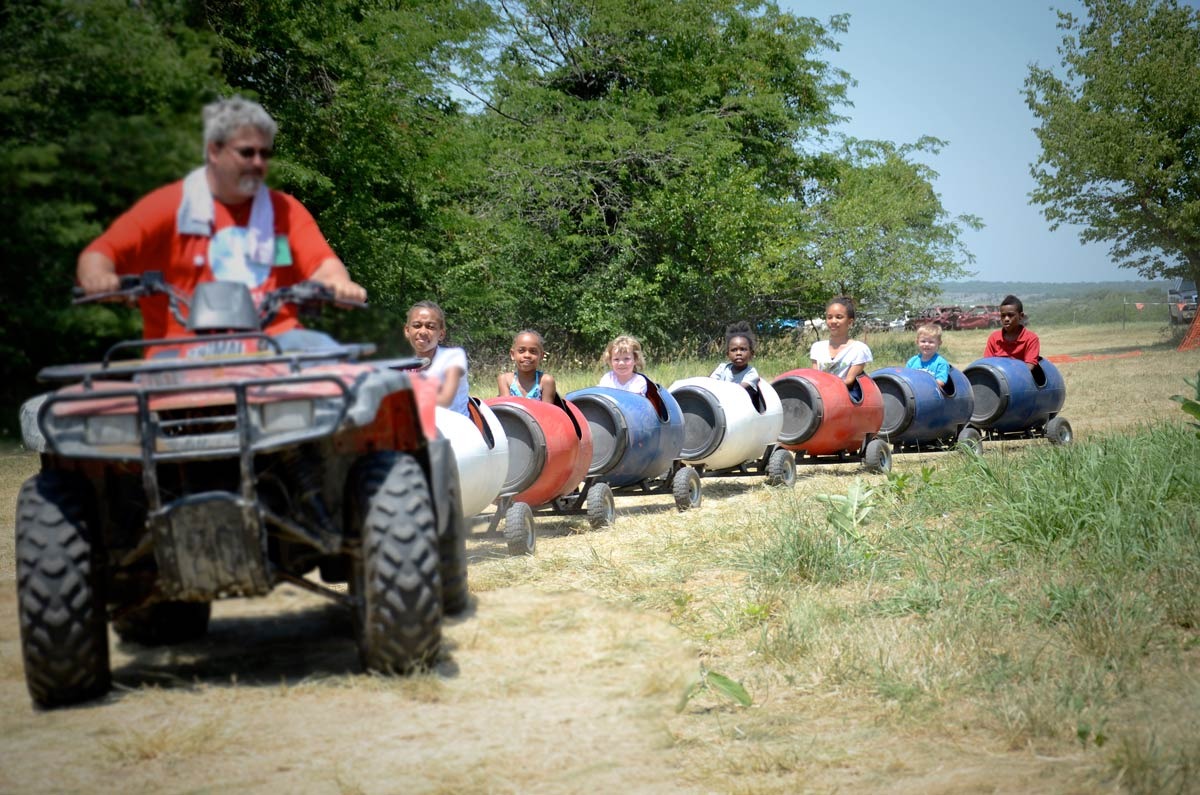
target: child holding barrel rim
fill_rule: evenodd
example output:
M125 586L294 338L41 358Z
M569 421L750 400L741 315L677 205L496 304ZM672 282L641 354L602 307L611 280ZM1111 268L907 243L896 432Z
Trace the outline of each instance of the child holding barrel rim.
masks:
M819 340L810 347L811 367L840 377L848 388L853 387L858 377L864 373L866 364L874 360L870 348L863 342L850 338L850 330L855 318L855 306L851 297L837 296L826 303L825 320L829 336L828 340Z

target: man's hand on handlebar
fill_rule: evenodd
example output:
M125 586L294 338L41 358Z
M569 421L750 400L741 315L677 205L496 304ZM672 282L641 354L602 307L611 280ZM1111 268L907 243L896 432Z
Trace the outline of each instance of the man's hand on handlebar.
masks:
M321 279L320 281L327 287L333 291L335 301L339 303L358 304L365 304L367 297L367 292L362 286L348 279L333 279L327 280Z

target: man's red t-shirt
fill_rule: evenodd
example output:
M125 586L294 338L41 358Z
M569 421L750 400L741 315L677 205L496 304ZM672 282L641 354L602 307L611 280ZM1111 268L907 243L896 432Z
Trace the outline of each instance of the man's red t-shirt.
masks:
M1002 329L994 331L988 338L983 357L1003 357L1019 359L1028 364L1036 364L1040 355L1040 341L1037 335L1022 325L1015 340L1009 341L1004 338Z
M209 261L210 244L223 229L248 226L252 201L230 206L214 199L213 237L177 234L176 219L183 193L182 180L158 189L142 198L84 250L102 253L115 262L117 274L140 274L146 271L162 270L166 282L186 296L191 296L196 284L216 279ZM275 266L261 269L250 286L256 301L269 291L303 281L310 277L325 260L335 256L310 213L294 197L273 190L268 192L272 203L276 241ZM170 313L166 296L159 295L141 300L145 339L185 335L185 331ZM301 327L295 306L285 306L265 331L275 334Z

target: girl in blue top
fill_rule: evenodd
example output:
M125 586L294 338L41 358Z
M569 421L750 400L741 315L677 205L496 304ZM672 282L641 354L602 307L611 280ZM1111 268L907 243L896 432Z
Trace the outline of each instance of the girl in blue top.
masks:
M949 363L939 352L941 341L941 328L933 324L921 325L917 330L917 346L919 353L910 358L906 364L907 368L926 371L932 374L939 387L944 387L949 377Z
M532 330L524 330L516 335L509 356L516 366L514 372L503 372L498 377L498 395L503 396L523 397L553 403L556 398L556 388L554 378L539 369L544 356L544 342L540 333Z

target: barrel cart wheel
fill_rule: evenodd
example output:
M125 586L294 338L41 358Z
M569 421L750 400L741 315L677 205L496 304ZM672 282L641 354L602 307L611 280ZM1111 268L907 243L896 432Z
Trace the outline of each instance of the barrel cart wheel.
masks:
M969 426L964 426L960 431L957 437L957 443L964 451L976 454L982 454L983 450L983 438L981 432L976 428Z
M611 487L606 483L600 482L592 485L588 490L586 498L586 508L589 525L594 529L611 526L615 520L615 501Z
M521 502L516 502L506 512L504 522L504 533L509 553L513 555L533 555L536 550L536 536L532 510L528 504Z
M788 449L778 448L771 452L767 461L766 472L768 485L777 485L792 487L796 481L796 466L794 454Z
M892 457L891 450L888 444L881 439L873 438L866 445L863 457L864 467L871 473L887 473L891 471Z
M683 511L693 508L698 508L701 504L701 477L695 468L691 466L685 466L676 471L672 479L672 489L677 509Z
M1055 416L1048 421L1045 427L1045 434L1047 438L1052 444L1059 445L1069 444L1073 439L1073 432L1070 423L1064 418L1060 416Z

